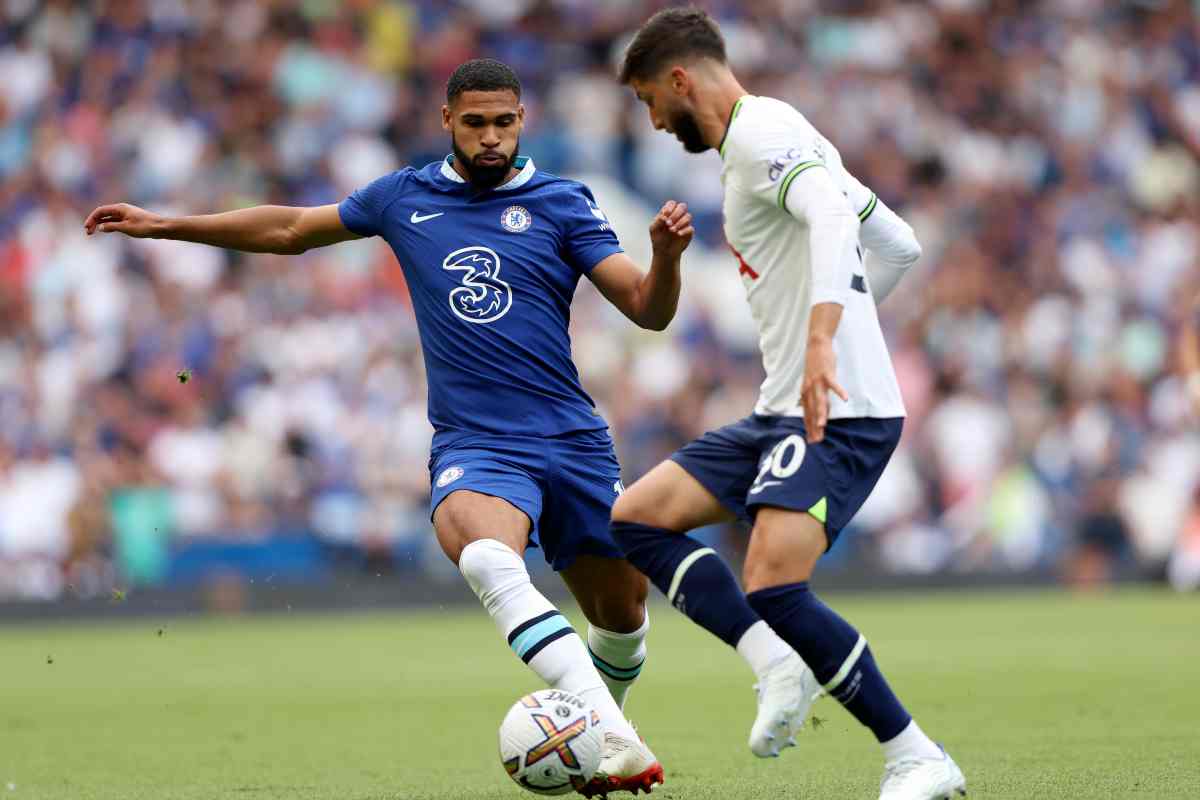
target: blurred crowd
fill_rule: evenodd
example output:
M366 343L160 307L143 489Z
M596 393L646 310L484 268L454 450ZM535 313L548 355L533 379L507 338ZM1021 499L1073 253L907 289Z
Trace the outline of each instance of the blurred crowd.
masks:
M93 0L6 0L0 4L0 467L0 598L92 594L170 579L172 558L197 542L316 536L329 555L373 569L441 569L428 521L428 427L420 349L403 279L382 241L358 241L297 256L245 255L176 242L83 236L82 220L95 204L124 200L165 213L200 213L263 203L310 205L333 202L389 169L438 159L450 148L439 117L447 75L469 57L499 57L522 76L528 117L521 147L544 169L591 182L630 251L645 254L645 224L660 201L685 199L697 215L698 241L687 257L681 316L665 335L637 331L585 286L574 304L573 339L584 382L612 424L628 482L690 438L750 412L762 374L733 259L722 248L718 156L687 156L611 77L629 33L662 3L637 0ZM1200 439L1175 367L1174 340L1200 284L1200 3L1193 0L716 0L702 4L722 21L734 66L750 91L791 101L838 146L848 167L915 226L926 256L880 309L910 413L904 441L875 495L828 559L893 574L1008 573L1090 584L1122 575L1171 576L1180 587L1200 581L1181 565L1200 549ZM714 534L735 550L745 536L722 530Z

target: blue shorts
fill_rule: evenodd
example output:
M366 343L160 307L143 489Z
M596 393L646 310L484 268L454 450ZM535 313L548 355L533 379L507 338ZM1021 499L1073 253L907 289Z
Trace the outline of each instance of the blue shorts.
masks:
M501 498L524 512L531 521L530 545L542 547L546 560L556 572L568 567L582 554L621 559L625 556L612 539L609 528L611 508L621 490L620 471L610 435L605 429L545 438L466 433L445 435L437 439L429 461L431 480L431 515L445 498L457 490L468 490Z
M900 439L903 419L861 418L830 420L822 443L807 445L803 418L754 415L701 436L670 456L737 517L751 525L758 506L769 506L808 512L825 525L828 548L858 511L875 486Z

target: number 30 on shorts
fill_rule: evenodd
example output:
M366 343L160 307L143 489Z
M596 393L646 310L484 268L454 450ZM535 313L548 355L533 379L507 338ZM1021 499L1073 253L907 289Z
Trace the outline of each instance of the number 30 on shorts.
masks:
M779 485L797 472L802 464L806 451L806 444L802 436L790 435L776 444L774 448L763 458L758 475L749 491L750 494L756 494L771 486Z

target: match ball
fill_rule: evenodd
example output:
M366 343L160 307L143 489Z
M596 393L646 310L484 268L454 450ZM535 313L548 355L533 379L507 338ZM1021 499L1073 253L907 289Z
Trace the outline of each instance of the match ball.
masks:
M598 715L585 701L570 693L552 689L546 689L524 696L513 705L504 718L499 729L499 750L501 762L507 773L518 785L534 793L545 795L561 795L583 788L592 779L600 764L603 741Z

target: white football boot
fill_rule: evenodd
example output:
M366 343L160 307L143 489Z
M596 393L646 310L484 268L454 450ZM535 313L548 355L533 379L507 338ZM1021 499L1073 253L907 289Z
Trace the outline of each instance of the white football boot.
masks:
M749 746L754 755L762 758L777 757L782 749L796 745L795 736L803 726L813 703L822 690L813 673L795 652L790 653L771 667L755 686L758 697L758 712L750 733Z
M902 760L885 765L885 773L881 782L880 800L955 800L959 796L966 796L966 784L963 772L941 746L941 756L937 758L918 758Z
M664 769L642 739L633 740L608 730L604 737L604 744L600 765L594 777L579 793L589 798L597 795L604 797L615 791L628 791L635 795L641 790L650 795L653 785L664 783Z

